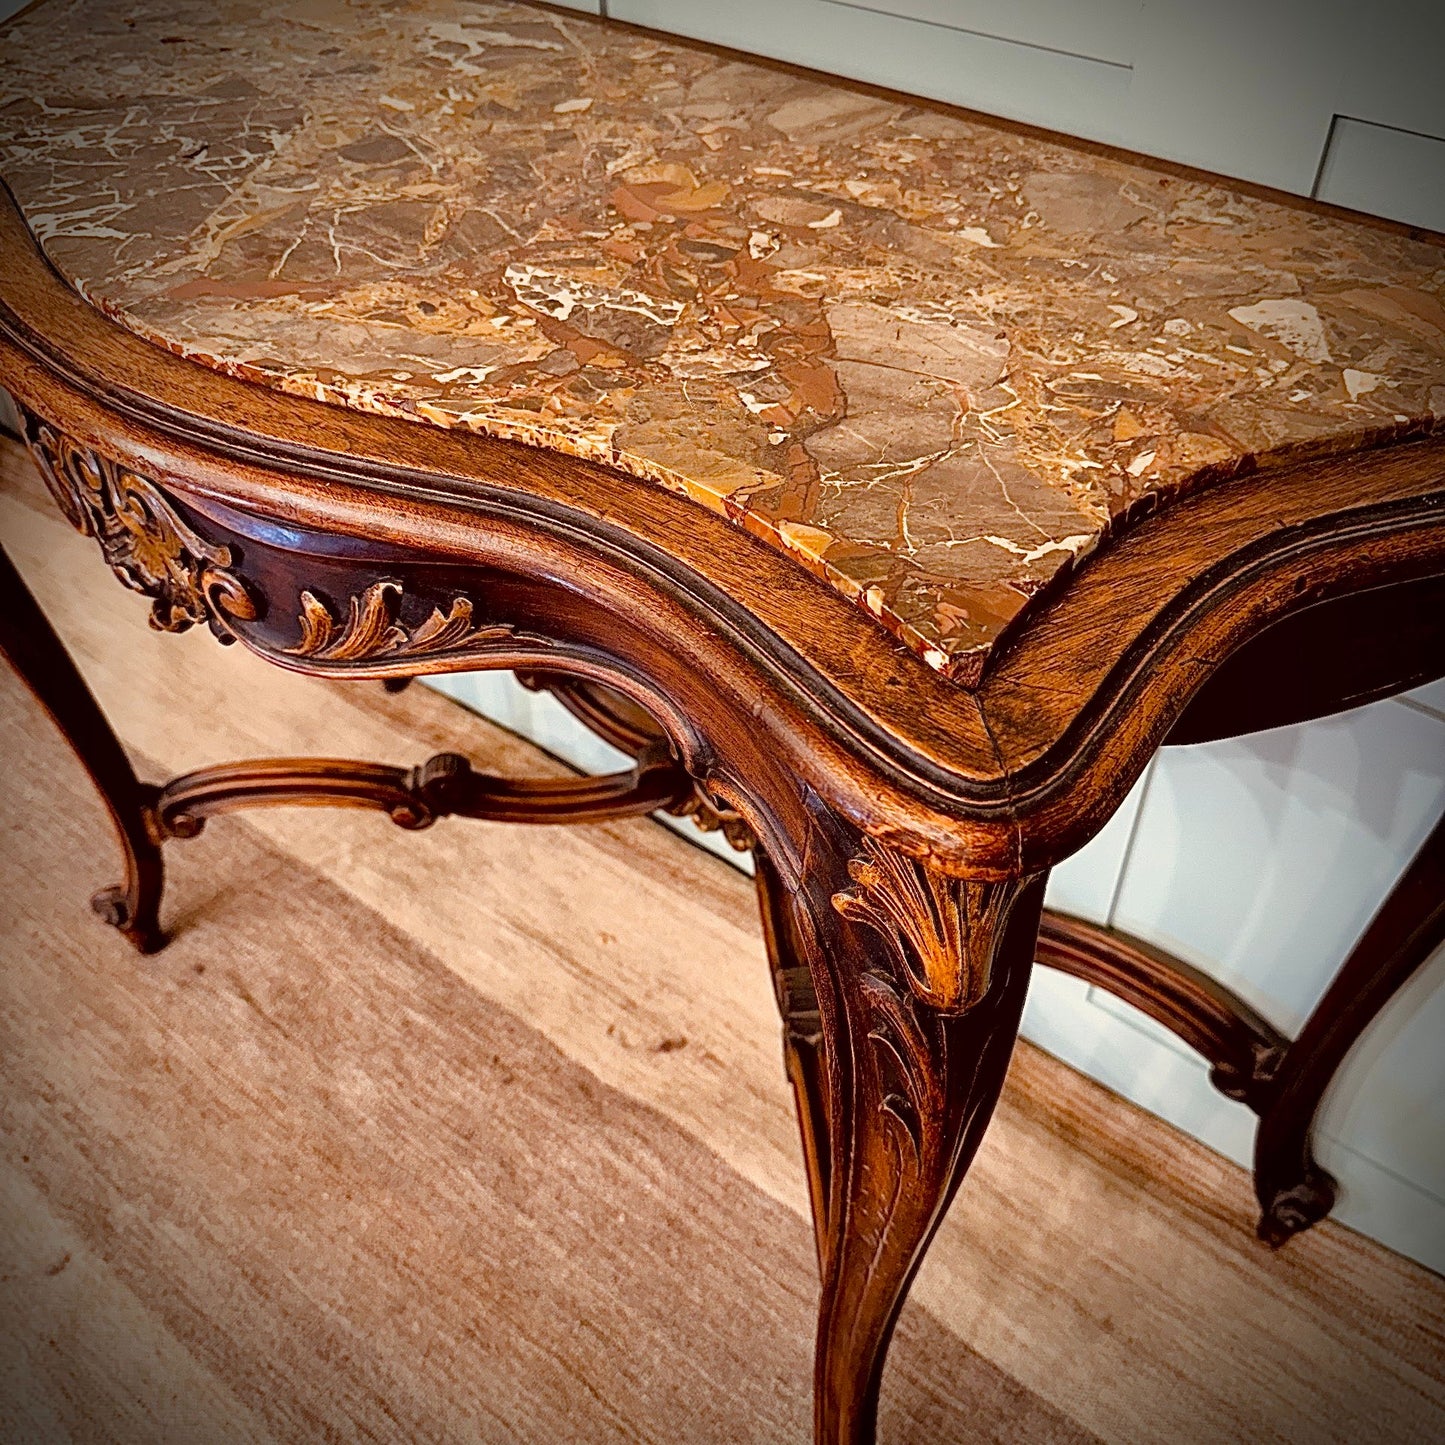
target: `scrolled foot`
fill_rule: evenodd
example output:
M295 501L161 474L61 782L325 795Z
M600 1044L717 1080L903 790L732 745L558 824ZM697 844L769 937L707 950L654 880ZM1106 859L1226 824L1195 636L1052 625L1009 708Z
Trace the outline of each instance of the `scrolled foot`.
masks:
M1258 1237L1272 1249L1278 1249L1295 1235L1308 1229L1328 1216L1337 1201L1338 1187L1332 1176L1317 1166L1313 1166L1302 1180L1287 1188L1277 1191L1264 1206L1257 1228Z
M154 910L137 908L132 902L123 886L114 886L98 891L90 900L92 910L105 922L122 933L139 953L146 955L159 951L167 941L159 926Z

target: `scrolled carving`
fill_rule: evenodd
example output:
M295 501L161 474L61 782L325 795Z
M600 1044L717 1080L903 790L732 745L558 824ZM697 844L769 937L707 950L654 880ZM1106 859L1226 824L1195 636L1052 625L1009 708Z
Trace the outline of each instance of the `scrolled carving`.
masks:
M398 619L404 591L401 582L385 578L370 585L359 595L351 596L344 619L337 616L325 602L310 590L301 592L300 640L283 651L292 656L335 663L355 663L418 657L469 649L490 642L503 641L516 635L508 624L475 625L471 600L455 596L446 614L436 607L420 624L410 628Z
M695 827L702 833L718 832L735 851L745 852L754 848L757 841L747 823L732 809L715 799L698 783L687 797L665 810L671 815L689 818Z
M1019 887L1018 882L992 883L952 877L872 838L863 839L864 853L849 860L848 873L855 886L834 894L833 905L842 916L877 930L893 943L901 959L907 984L918 1000L944 1013L964 1013L985 997L991 977L993 955Z
M257 603L236 571L232 548L207 542L187 524L152 480L86 447L26 411L25 438L44 481L68 520L83 534L96 538L109 565L128 587L152 599L151 625L161 631L180 632L204 621L223 642L234 640L226 621L257 619Z

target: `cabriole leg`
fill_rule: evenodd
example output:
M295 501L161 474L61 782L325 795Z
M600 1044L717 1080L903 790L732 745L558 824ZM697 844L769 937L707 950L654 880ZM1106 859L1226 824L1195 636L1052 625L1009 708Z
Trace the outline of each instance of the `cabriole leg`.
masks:
M1255 1189L1262 1210L1257 1233L1274 1248L1328 1215L1336 1200L1336 1182L1315 1161L1312 1145L1313 1124L1325 1091L1356 1041L1389 1001L1445 939L1445 821L1440 820L1368 926L1295 1041L1285 1050L1257 1131L1254 1162Z
M884 1357L903 1299L935 1230L979 1145L1001 1089L1016 1037L1036 941L1044 876L993 883L955 879L870 839L850 839L838 828L836 837L811 839L805 876L791 884L769 858L760 857L759 892L785 1027L785 1054L798 1101L814 1203L823 1287L815 1359L815 1438L819 1445L865 1445L873 1440Z
M120 930L141 953L150 953L162 945L158 914L164 881L161 851L151 835L148 818L156 790L140 783L128 758L61 641L4 551L0 548L0 651L56 724L90 776L110 814L121 843L126 868L124 884L95 893L91 905L102 918Z

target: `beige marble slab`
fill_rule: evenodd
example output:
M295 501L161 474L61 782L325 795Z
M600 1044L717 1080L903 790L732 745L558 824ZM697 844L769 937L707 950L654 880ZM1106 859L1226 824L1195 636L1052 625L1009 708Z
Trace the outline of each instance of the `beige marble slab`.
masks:
M1157 497L1269 460L1352 448L1432 426L1445 411L1445 246L972 120L538 6L453 0L279 0L275 3L49 0L7 30L0 70L0 168L53 262L97 307L181 355L299 396L506 437L605 462L691 496L783 549L856 600L936 667L970 682L993 641L1044 584Z

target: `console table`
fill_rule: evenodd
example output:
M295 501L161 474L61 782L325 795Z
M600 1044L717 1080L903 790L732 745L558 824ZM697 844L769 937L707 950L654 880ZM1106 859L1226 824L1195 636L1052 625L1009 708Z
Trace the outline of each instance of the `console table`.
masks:
M617 777L537 782L488 777L450 753L411 768L333 759L255 759L144 786L13 568L0 568L0 644L88 764L125 847L127 878L96 905L142 952L160 945L161 848L229 809L287 802L372 807L415 829L447 814L557 824L671 809L752 849L809 1175L822 1286L815 1375L817 1441L871 1441L886 1345L910 1280L979 1143L1002 1084L1035 955L1124 993L1212 1055L1220 1081L1274 1120L1265 1230L1278 1237L1327 1211L1330 1191L1308 1155L1308 1117L1342 1051L1445 928L1438 833L1366 938L1283 1073L1281 1039L1234 1000L1161 956L1039 915L1047 869L1098 832L1157 747L1304 720L1445 674L1445 241L914 100L535 5L437 0L342 7L213 5L47 0L7 28L0 94L0 382L21 404L25 438L58 503L169 632L200 624L290 670L360 680L503 667L554 693L637 761Z

